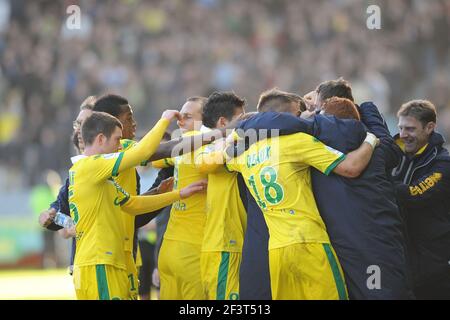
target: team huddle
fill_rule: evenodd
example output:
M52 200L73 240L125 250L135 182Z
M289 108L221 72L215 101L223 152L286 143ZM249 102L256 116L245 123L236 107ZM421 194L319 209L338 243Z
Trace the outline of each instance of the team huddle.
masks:
M190 97L179 111L167 110L151 130L139 141L135 141L136 123L127 98L111 94L86 99L74 124L74 143L79 153L72 161L66 184L62 186L57 200L39 218L40 224L51 230L62 230L66 237L73 237L73 281L77 299L138 299L137 229L147 224L165 208L171 206L169 219L158 258L161 299L184 300L292 300L401 299L450 299L450 158L442 136L436 132L436 109L430 101L412 100L402 105L398 112L399 135L393 137L376 106L370 102L355 104L349 83L339 79L321 83L315 90L303 96L274 88L260 94L256 112L245 113L246 101L232 92L215 92L208 97ZM160 185L141 194L139 176L135 167L147 165L161 169L159 177ZM64 229L53 222L57 211L70 216L76 225L71 229ZM176 120L182 136L166 142L162 140L171 122ZM162 180L165 168L173 168L173 178Z

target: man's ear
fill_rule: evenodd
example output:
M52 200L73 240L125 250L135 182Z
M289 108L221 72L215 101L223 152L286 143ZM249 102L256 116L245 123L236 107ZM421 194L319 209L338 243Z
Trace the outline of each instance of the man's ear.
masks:
M223 128L227 126L228 122L228 121L225 117L221 116L218 120L216 124L217 124L216 128Z
M425 127L425 129L427 133L427 134L431 134L435 129L436 127L436 123L434 122L429 122Z
M95 139L96 139L99 145L104 145L104 144L106 141L106 137L103 133L99 133L96 137Z

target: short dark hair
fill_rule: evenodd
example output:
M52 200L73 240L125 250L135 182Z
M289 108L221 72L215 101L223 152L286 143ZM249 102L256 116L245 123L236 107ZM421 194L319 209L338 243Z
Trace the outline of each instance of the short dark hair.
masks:
M284 112L288 110L293 102L299 103L300 111L306 111L306 105L303 98L296 94L283 91L275 87L264 92L260 95L257 107L258 112L269 112L267 111Z
M116 126L122 129L122 125L120 121L115 117L107 113L103 112L96 112L94 111L83 123L81 127L81 132L83 140L86 146L90 144L91 146L98 134L102 133L109 139L114 131Z
M322 106L322 110L326 114L334 115L338 118L343 119L352 119L360 121L360 115L356 107L352 101L345 98L333 97L326 100L325 101Z
M202 114L203 123L206 127L213 128L217 125L216 124L220 117L224 117L228 120L231 121L235 112L236 108L244 108L246 101L238 96L234 92L230 91L228 92L215 92L210 95L206 103L203 107Z
M435 106L430 101L426 100L412 100L403 104L397 114L398 117L403 116L410 116L415 118L422 123L423 128L427 123L432 122L436 123L437 119L437 114Z
M324 101L327 99L334 97L346 98L354 102L354 99L352 94L352 90L349 82L345 80L342 77L336 80L331 80L320 83L316 90L321 100Z
M105 112L115 117L119 117L123 112L123 107L129 104L128 100L120 95L112 94L105 94L97 99L94 105L93 111L101 112Z

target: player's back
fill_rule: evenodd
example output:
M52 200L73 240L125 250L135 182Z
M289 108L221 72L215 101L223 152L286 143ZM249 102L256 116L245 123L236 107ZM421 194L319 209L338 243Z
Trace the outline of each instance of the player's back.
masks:
M246 212L240 195L237 177L237 173L227 171L225 167L220 167L216 172L208 174L207 202L206 211L207 218L204 233L204 239L202 247L202 251L217 251L240 252L242 251L244 231L246 227Z
M76 224L77 250L75 260L76 266L107 264L125 269L123 244L124 232L120 203L126 200L129 196L117 183L112 177L106 178L105 170L111 172L115 169L111 166L104 166L104 160L110 157L117 157L118 153L109 155L99 155L81 158L72 167L69 172L69 197L71 214Z
M311 136L303 133L289 135L262 140L254 144L244 153L230 161L227 165L231 170L236 169L241 172L252 195L263 212L268 226L270 235L269 248L277 248L296 243L318 242L328 243L329 239L323 222L319 214L313 195L311 187L310 164L312 163L327 173L334 168L333 157L323 157L321 152L326 147ZM342 159L342 155L329 148L328 151L336 157L336 164Z

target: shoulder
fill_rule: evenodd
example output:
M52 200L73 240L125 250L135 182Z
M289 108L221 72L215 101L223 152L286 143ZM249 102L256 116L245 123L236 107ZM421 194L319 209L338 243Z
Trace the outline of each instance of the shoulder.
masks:
M125 151L131 148L137 144L137 142L133 140L127 139L121 139L120 143L121 143L122 150Z

